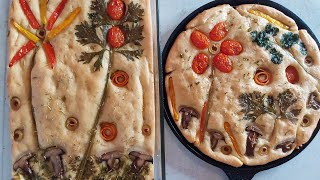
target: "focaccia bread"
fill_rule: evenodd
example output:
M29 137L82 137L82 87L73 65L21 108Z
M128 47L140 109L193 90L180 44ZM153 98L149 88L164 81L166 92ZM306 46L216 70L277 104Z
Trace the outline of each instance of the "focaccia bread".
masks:
M155 126L153 52L150 0L61 0L57 1L37 0L12 0L10 9L8 46L9 52L7 87L10 104L10 118L12 142L13 179L153 179L153 161L155 141Z
M237 167L244 165L262 165L289 155L297 148L303 146L310 138L318 123L320 116L319 83L320 75L320 56L319 49L316 43L306 30L299 30L294 20L274 8L262 5L246 4L235 8L228 5L221 5L205 11L201 13L188 23L185 30L177 38L168 55L165 69L167 74L165 81L169 107L173 118L185 138L205 154L218 161Z

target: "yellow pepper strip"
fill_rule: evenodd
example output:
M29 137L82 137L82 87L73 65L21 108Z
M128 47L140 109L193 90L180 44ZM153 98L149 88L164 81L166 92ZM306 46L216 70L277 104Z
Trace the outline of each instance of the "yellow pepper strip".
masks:
M39 40L39 38L34 34L28 30L23 27L19 24L13 20L11 22L14 27L21 33L30 40L34 42L35 43L37 43Z
M46 25L47 21L46 17L47 7L47 0L40 0L40 15L41 21L43 25Z
M231 126L228 122L225 122L224 124L224 128L229 136L232 142L234 148L239 156L242 157L240 150L240 149L236 140L234 136L232 131Z
M171 76L169 79L169 90L171 102L174 116L174 120L177 121L179 120L179 114L176 109L175 93L173 84L173 80Z
M271 23L284 29L289 30L289 26L288 26L277 20L268 15L256 10L250 9L248 12L251 14L253 14L261 17L267 20Z
M51 40L52 39L61 32L68 26L70 25L80 12L81 10L81 8L80 7L76 8L73 12L71 12L65 20L51 31L50 32L47 36L47 40Z

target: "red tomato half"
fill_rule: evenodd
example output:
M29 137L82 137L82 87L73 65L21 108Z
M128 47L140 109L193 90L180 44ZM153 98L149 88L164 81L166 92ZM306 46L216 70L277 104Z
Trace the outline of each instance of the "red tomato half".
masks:
M213 59L213 63L214 67L221 71L222 72L227 73L231 72L233 68L232 66L233 66L232 62L228 57L228 56L222 53L218 53L220 54L215 55Z
M124 16L125 12L125 5L123 1L121 0L110 0L107 5L107 13L109 17L113 20L119 20Z
M207 69L209 65L209 58L206 54L200 53L197 55L196 55L193 61L192 66L193 71L198 74L203 74Z
M227 55L231 55L231 56L235 55L239 55L243 50L243 48L240 42L232 40L226 40L221 43L220 51L225 54Z
M291 84L295 84L299 82L299 76L298 72L294 66L288 66L286 69L286 76L288 80Z
M221 23L216 24L211 31L209 35L210 39L214 41L220 41L224 38L225 38L228 32L226 28L226 24L223 22L219 22Z
M107 38L109 43L111 47L115 48L119 48L120 47L124 44L125 38L123 31L119 28L119 27L115 26L110 29L109 30L107 36L109 37Z
M206 35L201 32L197 30L193 31L190 37L191 41L195 47L196 46L199 49L204 49L208 48L210 44L210 40L209 39Z

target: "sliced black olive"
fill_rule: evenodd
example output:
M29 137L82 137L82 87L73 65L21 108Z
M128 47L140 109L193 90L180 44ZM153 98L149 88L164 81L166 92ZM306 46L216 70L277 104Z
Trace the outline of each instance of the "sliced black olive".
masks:
M307 108L311 108L315 110L319 110L320 108L320 103L318 99L318 96L316 92L314 92L310 94L307 106L309 107Z
M18 111L19 110L21 106L21 102L19 98L17 97L13 97L10 101L10 105L11 109L15 110L13 111Z
M14 132L13 138L14 140L15 141L19 142L23 139L24 135L24 129L16 129Z
M260 136L262 136L262 133L258 126L257 126L253 124L249 126L246 129L247 132L248 130L248 135L246 145L246 156L253 157L254 155L254 150L258 140L259 135Z
M281 143L275 147L277 148L275 149L283 149L281 150L285 153L291 150L292 150L294 142L295 142L295 139L290 139L288 140L284 141L286 142Z
M47 149L46 150L44 155L44 159L50 161L51 164L53 168L53 177L55 178L59 178L63 179L64 174L64 170L62 158L61 156L66 153L63 150L57 147L51 147Z

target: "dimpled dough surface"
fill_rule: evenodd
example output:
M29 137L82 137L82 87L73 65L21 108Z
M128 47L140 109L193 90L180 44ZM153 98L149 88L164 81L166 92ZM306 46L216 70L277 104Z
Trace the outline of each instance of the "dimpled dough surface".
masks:
M199 114L198 118L192 117L187 129L183 128L181 124L183 116L181 112L176 123L184 136L205 154L218 161L237 167L244 165L262 165L288 155L308 141L317 125L320 117L320 111L308 107L310 93L319 93L319 50L315 42L305 30L298 30L297 26L293 20L277 10L266 6L248 4L234 8L228 5L221 5L205 11L201 13L188 23L186 30L179 35L171 49L166 64L166 88L170 110L173 114L172 98L169 89L169 78L172 78L174 87L176 108L178 112L181 106L193 107ZM239 98L242 94L257 92L271 96L276 100L279 94L287 90L288 89L298 101L294 103L293 108L300 109L300 113L296 116L297 121L293 122L285 118L277 117L269 113L261 114L256 119L245 120ZM233 70L229 73L223 73L212 65L212 60L216 53L210 53L208 49L200 50L196 48L190 40L190 36L193 31L198 30L208 36L213 27L220 22L224 22L228 31L223 40L211 43L219 44L225 40L234 40L241 43L243 50L239 55L229 57L233 64ZM276 36L269 36L274 48L284 56L281 64L272 63L269 51L253 42L251 31L263 32L268 24L280 29ZM246 156L246 146L248 134L246 128L253 123L263 133L257 138L253 156ZM301 53L301 46L297 43L288 49L282 49L281 44L282 36L290 31L299 35L299 41L304 43L307 53ZM193 59L200 52L209 56L209 68L201 75L195 73L192 68ZM263 86L256 84L253 78L258 68L267 68L272 76L270 84ZM199 141L199 132L203 106L206 101L209 106L207 123L203 143ZM253 10L264 13L288 26L288 30L278 27L262 17L253 14L248 11ZM294 66L299 76L299 82L295 84L289 83L286 77L286 70L287 66ZM213 151L212 147L210 130L220 131L225 140L219 140ZM224 126L226 122L230 124L233 135L238 145L240 154L237 153L229 135L226 131ZM280 144L294 138L294 142L286 153L280 148L275 148ZM227 155L220 150L227 144L232 148L231 154ZM267 154L259 153L259 148L265 145L269 146ZM301 125L304 117L308 118L310 123L306 127ZM306 65L305 60L307 56L312 58L312 65Z
M52 168L49 162L42 163L45 150L50 147L59 147L65 152L61 157L64 171L64 178L75 179L79 170L80 164L88 155L93 156L97 159L104 153L117 150L127 157L131 151L136 151L153 156L154 152L154 116L153 61L150 2L146 0L123 1L127 7L131 3L139 4L144 11L140 24L144 26L142 32L144 38L141 42L143 51L140 57L131 61L119 53L114 53L112 58L108 52L104 53L101 61L102 68L98 71L93 72L94 59L87 65L78 61L82 52L91 52L100 50L98 45L94 44L86 45L79 43L76 35L77 31L75 27L85 21L89 21L88 13L91 13L90 7L93 1L79 0L69 0L66 4L54 27L62 23L74 9L81 6L81 11L67 28L50 41L55 50L56 62L55 69L51 69L43 48L34 49L8 70L8 81L7 85L9 98L18 97L22 104L18 111L10 110L11 133L13 138L17 129L24 129L24 138L20 141L15 141L12 137L12 158L14 163L28 153L32 153L36 156L30 160L31 168L37 175L44 179L51 179L52 173ZM100 118L97 122L111 121L117 124L118 134L115 140L111 142L104 141L100 136L99 127L94 127L97 115L100 111ZM27 38L17 31L17 29L9 22L10 33L8 38L9 54L10 60L22 46L28 42ZM10 10L9 21L13 20L32 32L37 33L30 25L22 9L18 0L12 0ZM117 87L113 85L110 78L106 80L113 72L120 69L127 72L130 78L127 86L123 88ZM36 18L40 23L39 1L33 0L27 2ZM66 120L71 117L78 120L78 128L72 132L66 128ZM48 1L46 17L49 17L61 1ZM143 124L149 124L151 131L151 135L145 137L142 133ZM144 178L153 179L153 164L148 162L149 173ZM95 162L96 171L102 172L107 167ZM23 179L19 170L12 173L15 178L19 176ZM134 46L129 45L122 47L126 50L133 50ZM87 178L92 180L97 173L92 172ZM91 152L87 155L88 144L92 144ZM97 132L94 140L90 139L92 133ZM110 58L115 59L109 67ZM104 93L105 88L106 92L106 98L102 100ZM83 168L89 168L88 162ZM104 88L107 80L108 86ZM104 108L99 111L100 106ZM110 48L107 44L106 49Z

